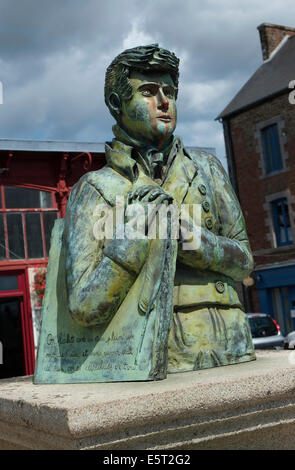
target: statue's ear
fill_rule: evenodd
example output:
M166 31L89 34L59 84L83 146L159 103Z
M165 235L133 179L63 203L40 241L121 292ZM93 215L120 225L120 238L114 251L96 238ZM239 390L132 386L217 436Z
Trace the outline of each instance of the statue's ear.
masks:
M118 116L121 114L121 102L120 98L118 94L114 92L112 92L109 96L108 102L109 100L109 106L113 112L114 113Z

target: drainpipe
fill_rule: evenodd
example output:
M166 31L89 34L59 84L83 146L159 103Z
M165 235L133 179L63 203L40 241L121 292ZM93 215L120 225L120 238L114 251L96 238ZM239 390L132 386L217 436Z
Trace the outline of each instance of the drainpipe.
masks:
M225 144L226 150L226 154L229 171L229 175L231 182L236 194L239 200L239 191L237 177L235 159L232 141L230 123L230 119L223 119L222 121L223 127ZM251 299L250 289L241 283L242 287L243 301L246 312L251 312L253 307L252 298Z
M232 142L230 126L230 122L229 119L223 119L222 121L223 127L225 144L226 150L226 154L229 171L229 176L233 187L235 191L238 198L239 200L239 194L237 178L236 172L236 168L234 154Z

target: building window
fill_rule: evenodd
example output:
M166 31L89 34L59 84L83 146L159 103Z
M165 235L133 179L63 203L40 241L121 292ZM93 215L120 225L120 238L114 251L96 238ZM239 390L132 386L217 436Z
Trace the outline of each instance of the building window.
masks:
M58 211L54 204L53 193L34 189L4 186L0 186L0 260L35 259L48 258L51 231L55 220L58 216Z
M278 127L277 123L274 123L265 127L261 130L262 138L263 151L265 164L265 170L267 174L284 169L283 168L283 162L280 143Z
M272 209L273 223L275 234L277 246L289 245L293 243L292 227L291 226L287 198L282 198L275 200L271 203Z

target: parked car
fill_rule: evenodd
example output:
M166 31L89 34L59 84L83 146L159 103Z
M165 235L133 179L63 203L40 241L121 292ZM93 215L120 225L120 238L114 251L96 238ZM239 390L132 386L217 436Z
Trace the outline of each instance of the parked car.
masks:
M295 331L292 331L286 335L284 345L285 349L295 349Z
M263 313L250 313L247 314L250 326L253 342L255 349L280 349L284 348L284 342L285 338L280 331L280 327L274 319L270 315Z

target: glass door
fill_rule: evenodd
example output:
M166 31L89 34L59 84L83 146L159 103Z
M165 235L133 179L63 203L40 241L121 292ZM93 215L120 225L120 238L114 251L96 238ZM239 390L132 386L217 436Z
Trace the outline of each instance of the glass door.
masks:
M21 298L15 298L0 298L0 339L2 347L2 364L0 364L0 379L25 375L25 364L22 329L22 317L23 303Z
M280 326L283 334L285 335L294 330L295 330L295 286L288 286L284 287L280 287L271 289L272 298L272 302L274 317Z
M0 346L1 350L0 373L0 378L4 378L28 375L34 373L34 364L35 360L31 310L29 300L29 288L27 274L24 270L0 272Z

